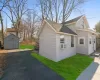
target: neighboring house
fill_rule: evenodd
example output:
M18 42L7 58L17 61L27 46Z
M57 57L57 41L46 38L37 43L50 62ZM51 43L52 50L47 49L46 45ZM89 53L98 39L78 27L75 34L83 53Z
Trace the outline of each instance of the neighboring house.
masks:
M12 34L16 35L16 31L14 27L10 28L7 28L6 31L6 35ZM18 34L19 40L20 42L24 40L23 39L24 34L21 30Z
M24 40L24 35L26 38L30 35L32 34L30 33L26 33L28 34L24 33L24 31L22 29L20 32L19 30L18 36L20 40L19 39L20 42ZM7 28L6 31L6 35L12 34L16 35L16 31L14 27L10 28ZM37 35L38 29L36 29L36 32L35 30L32 36L35 38L39 37Z
M83 15L68 21L64 23L64 25L54 22L45 19L43 22L42 26L39 32L39 54L54 61L56 61L56 62L71 56L75 55L77 53L88 55L89 55L95 51L96 49L96 35L95 31L94 31L90 29L89 28L89 27L86 17Z
M19 39L16 35L12 34L10 34L4 38L4 49L18 49L19 47Z

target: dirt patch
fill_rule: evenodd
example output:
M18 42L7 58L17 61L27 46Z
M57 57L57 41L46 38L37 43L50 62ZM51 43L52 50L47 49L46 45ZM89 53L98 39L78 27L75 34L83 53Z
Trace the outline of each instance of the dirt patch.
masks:
M27 44L32 45L36 45L36 42L32 40L27 40L23 41L19 44Z
M4 73L4 71L6 67L7 63L6 58L7 58L7 54L0 53L0 77L1 79Z

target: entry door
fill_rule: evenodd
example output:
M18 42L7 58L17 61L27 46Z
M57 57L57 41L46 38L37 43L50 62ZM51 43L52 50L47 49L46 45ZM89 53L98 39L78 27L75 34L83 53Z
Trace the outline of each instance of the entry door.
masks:
M97 50L96 49L96 42L94 38L93 39L93 51Z

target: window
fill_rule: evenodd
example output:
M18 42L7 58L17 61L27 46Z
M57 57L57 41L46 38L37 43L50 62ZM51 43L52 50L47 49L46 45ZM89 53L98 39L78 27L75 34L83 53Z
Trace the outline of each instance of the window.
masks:
M84 44L84 38L80 38L79 40L79 44Z
M74 36L71 36L71 47L74 47Z
M61 35L60 38L60 48L62 49L66 48L64 35Z
M61 35L60 38L60 43L64 43L65 42L64 35Z
M89 43L90 45L91 43L91 37Z
M62 49L66 48L66 45L61 43L60 46L61 50Z
M94 38L94 42L95 44L95 40Z

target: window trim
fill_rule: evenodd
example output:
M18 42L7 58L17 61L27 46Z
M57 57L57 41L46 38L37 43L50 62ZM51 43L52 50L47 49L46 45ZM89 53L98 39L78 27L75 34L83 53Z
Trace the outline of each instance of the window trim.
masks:
M65 49L66 48L65 41L65 36L64 35L60 35L60 41L59 40L60 45L60 49ZM61 40L62 38L63 40L62 42Z
M65 36L64 35L60 35L60 40L60 44L65 43ZM61 40L62 38L63 40L62 42Z
M78 44L81 45L85 45L85 37L79 37L78 40ZM84 40L84 44L80 44L80 39L83 39Z

